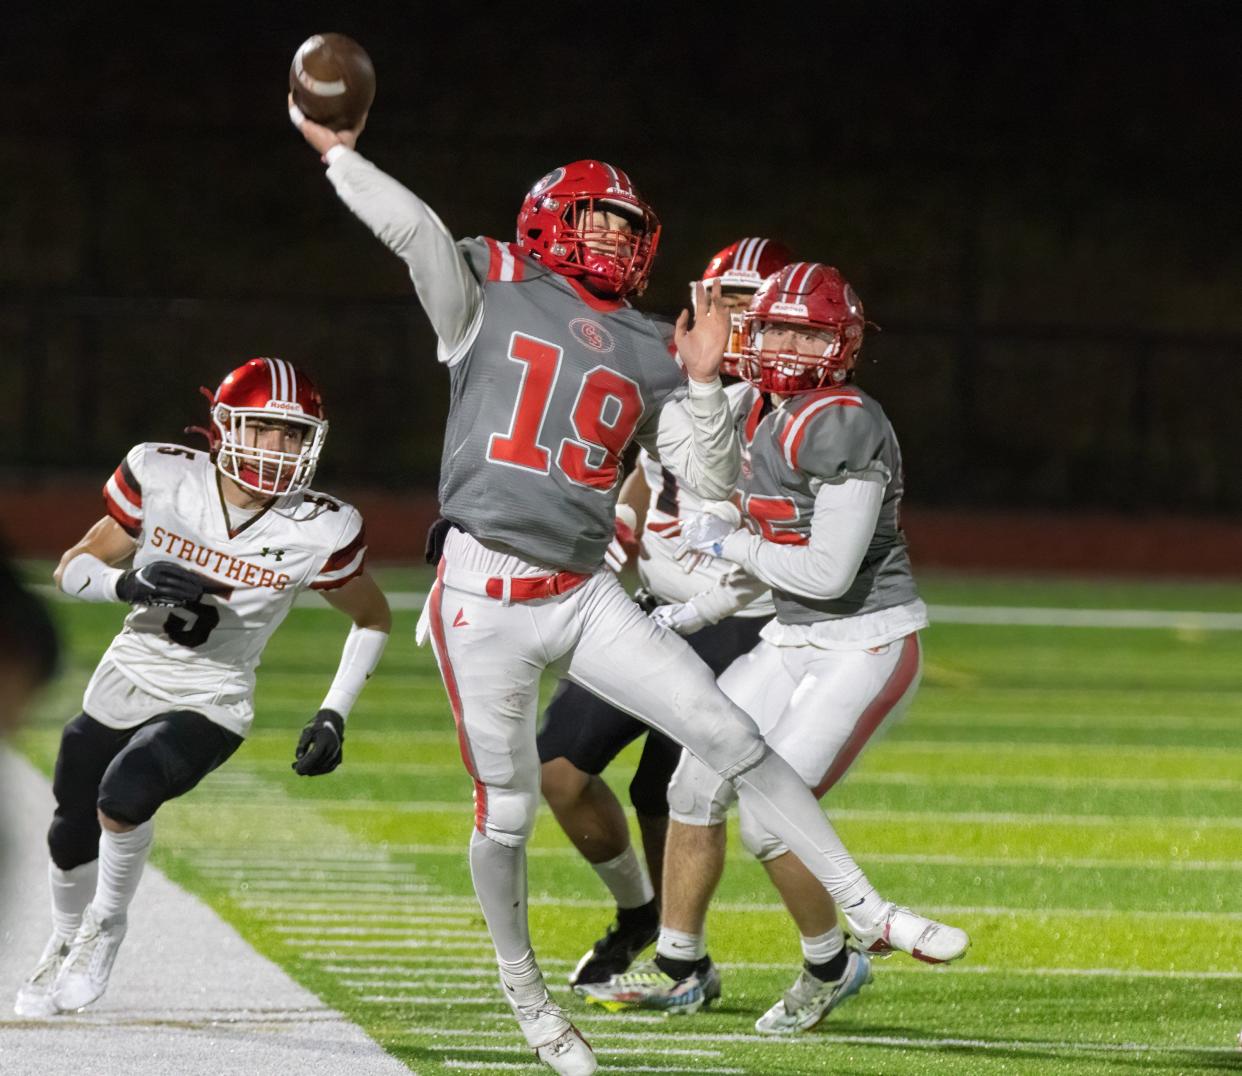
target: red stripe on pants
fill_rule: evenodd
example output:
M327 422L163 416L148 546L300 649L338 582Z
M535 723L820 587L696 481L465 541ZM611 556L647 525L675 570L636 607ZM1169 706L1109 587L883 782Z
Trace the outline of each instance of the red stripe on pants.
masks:
M464 764L474 783L475 826L480 833L484 832L487 802L486 786L479 779L464 726L463 712L459 691L447 648L442 612L444 561L442 557L437 570L437 579L430 597L430 619L433 642L440 658L440 669L457 730L460 753Z
M902 639L902 652L892 673L880 691L860 717L829 770L813 790L816 798L820 798L842 778L859 753L892 710L908 691L918 673L920 648L917 632Z

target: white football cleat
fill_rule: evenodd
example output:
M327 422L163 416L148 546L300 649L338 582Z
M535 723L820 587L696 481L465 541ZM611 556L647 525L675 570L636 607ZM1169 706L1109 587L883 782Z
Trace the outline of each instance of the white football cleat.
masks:
M820 980L804 968L791 988L755 1024L755 1031L766 1034L793 1034L814 1028L836 1007L862 990L872 979L869 957L851 944L848 948L848 959L846 967L840 978L832 981Z
M53 990L53 1001L61 1011L76 1011L96 1001L104 994L116 956L127 929L127 919L123 914L100 921L96 918L92 908L88 907L84 913L81 926L74 938Z
M964 956L970 945L970 940L965 931L931 919L890 902L886 904L878 922L869 925L859 922L847 910L844 914L852 934L866 953L885 955L895 950L900 950L923 962L935 964L950 962Z
M47 944L35 968L19 987L14 1006L15 1014L25 1017L46 1017L61 1012L53 999L53 988L70 950L71 939L63 935L53 934Z
M561 1076L590 1076L598 1070L598 1063L590 1045L566 1016L558 1004L552 1000L541 980L522 988L522 1001L502 976L501 983L506 997L517 1018L523 1033L538 1059Z

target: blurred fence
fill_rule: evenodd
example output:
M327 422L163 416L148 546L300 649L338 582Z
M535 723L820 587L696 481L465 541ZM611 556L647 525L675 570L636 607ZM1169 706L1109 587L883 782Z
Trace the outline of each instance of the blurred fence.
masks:
M1221 513L1242 512L1238 414L1242 393L1242 338L1055 327L944 322L887 324L867 342L859 382L885 405L902 439L911 502L933 506ZM327 400L332 426L323 479L401 490L435 486L448 381L434 360L434 340L415 299L161 299L46 292L34 296L0 295L0 466L11 475L39 480L65 470L98 476L136 440L183 439L183 428L204 421L206 408L195 386L214 385L230 365L252 354L293 356L316 374Z

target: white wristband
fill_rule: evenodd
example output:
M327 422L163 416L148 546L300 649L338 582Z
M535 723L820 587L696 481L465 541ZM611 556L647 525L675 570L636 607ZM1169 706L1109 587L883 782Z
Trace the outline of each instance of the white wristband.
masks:
M61 574L60 589L67 595L84 601L99 602L115 602L119 600L116 591L116 582L123 573L123 569L113 568L97 557L87 552L82 552L72 559Z
M346 640L338 669L321 708L336 711L344 720L353 707L366 681L375 670L388 640L388 633L371 628L361 628L354 624Z

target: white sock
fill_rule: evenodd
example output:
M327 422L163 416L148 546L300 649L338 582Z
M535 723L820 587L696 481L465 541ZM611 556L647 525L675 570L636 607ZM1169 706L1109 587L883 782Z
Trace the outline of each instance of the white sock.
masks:
M53 929L55 935L66 938L73 938L80 925L83 912L94 896L96 889L98 863L97 859L64 871L49 860L48 869Z
M611 893L619 909L638 908L654 900L654 892L651 882L631 844L620 854L607 862L590 864Z
M97 888L91 907L96 918L101 920L125 914L136 892L151 847L154 825L151 819L131 830L119 833L104 828L101 837Z
M524 846L514 847L502 844L474 830L472 834L469 856L473 883L498 959L516 966L530 956L532 946L528 923L526 854Z
M801 947L804 958L808 963L817 965L826 963L842 951L844 944L844 934L842 929L838 924L825 933L814 937L801 936Z
M704 934L693 934L674 930L661 926L656 951L657 955L671 959L697 961L706 956L707 950Z
M549 996L541 972L536 963L533 951L529 950L524 956L516 961L507 961L498 957L498 965L502 979L517 1003L525 1007L540 1004Z

